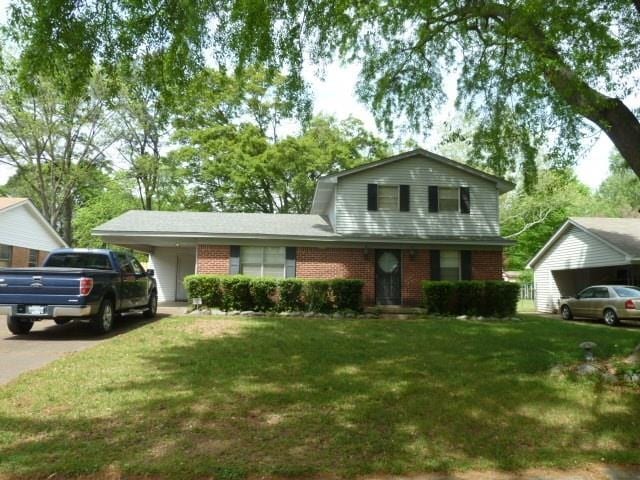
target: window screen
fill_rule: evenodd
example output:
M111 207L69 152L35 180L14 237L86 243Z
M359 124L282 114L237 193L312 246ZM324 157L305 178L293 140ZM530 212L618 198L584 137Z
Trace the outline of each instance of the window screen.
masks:
M392 186L378 185L378 210L385 210L398 211L399 207L399 192L398 186Z
M441 280L456 281L460 279L460 259L458 251L441 251L440 258L440 262Z
M438 196L439 194L439 211L452 211L456 212L459 211L459 192L458 188L439 187Z
M30 249L29 252L28 267L34 267L38 266L38 262L39 252L38 250Z
M0 244L0 267L8 267L11 265L12 247L8 245Z
M251 276L284 278L285 274L285 247L240 247L240 273Z

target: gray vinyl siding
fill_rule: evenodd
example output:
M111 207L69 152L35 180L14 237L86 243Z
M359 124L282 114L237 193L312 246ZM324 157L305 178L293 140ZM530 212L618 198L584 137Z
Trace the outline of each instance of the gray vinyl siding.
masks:
M332 227L335 229L336 221L336 189L334 188L332 196L328 206L327 215L327 216Z
M425 158L408 158L408 159L339 178L336 199L336 232L342 234L404 235L413 236L440 235L499 236L498 209L498 193L495 183L452 167ZM367 186L370 182L380 185L410 185L410 212L388 211L367 211ZM471 214L462 214L458 212L428 212L428 189L430 185L449 187L470 187L471 207Z
M626 256L595 237L572 225L555 243L538 262L534 269L534 281L536 292L536 309L541 312L556 312L561 294L553 274L554 271L600 267L615 265L620 265L628 263Z
M48 251L64 246L46 227L32 212L26 205L21 205L9 209L0 213L0 244L10 245L37 250Z

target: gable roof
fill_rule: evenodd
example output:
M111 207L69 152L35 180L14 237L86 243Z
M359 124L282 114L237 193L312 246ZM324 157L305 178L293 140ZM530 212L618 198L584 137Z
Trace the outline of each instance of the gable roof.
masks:
M47 220L28 198L20 197L0 197L0 215L21 206L28 210L36 220L60 247L67 247L68 245Z
M16 206L29 200L27 198L19 197L0 197L0 212L11 207Z
M564 233L565 233L572 227L578 228L629 258L629 260L640 259L640 218L619 218L597 217L571 217L565 223L538 252L531 260L528 264L526 268L533 268Z
M406 159L420 157L434 161L447 166L481 178L495 184L500 193L505 193L515 188L515 184L497 176L492 175L467 165L421 148L418 148L379 160L367 163L345 170L332 174L320 177L317 182L311 209L311 213L320 213L324 211L324 207L330 199L334 188L334 184L338 182L338 179L365 171L371 169L395 163Z

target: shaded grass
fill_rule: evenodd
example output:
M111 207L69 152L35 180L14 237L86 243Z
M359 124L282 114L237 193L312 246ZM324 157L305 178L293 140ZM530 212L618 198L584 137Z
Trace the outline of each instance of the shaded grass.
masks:
M177 478L240 478L253 474L303 475L326 472L347 476L377 472L401 473L494 468L513 470L533 466L567 466L587 462L640 463L640 392L629 388L555 378L548 373L553 366L580 361L580 341L595 340L601 357L628 353L640 340L639 329L617 329L535 318L509 324L435 319L413 321L286 319L231 320L172 318L155 323L27 375L0 390L0 473L33 477L53 473L72 475L109 471Z

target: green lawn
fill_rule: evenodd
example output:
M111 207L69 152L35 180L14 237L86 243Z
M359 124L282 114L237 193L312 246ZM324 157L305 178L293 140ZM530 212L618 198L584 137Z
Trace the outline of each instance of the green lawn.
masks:
M533 318L517 322L481 322L435 319L407 321L387 320L250 319L220 320L187 318L167 318L113 339L95 348L73 355L0 388L0 476L45 477L52 472L62 476L92 474L156 475L165 478L232 478L268 474L297 476L334 472L339 476L386 472L395 473L493 468L514 470L534 465L567 467L588 462L640 463L640 389L602 384L592 381L559 378L549 373L553 366L580 361L579 343L585 339L597 342L599 356L624 355L640 342L640 328L615 329L593 324Z

